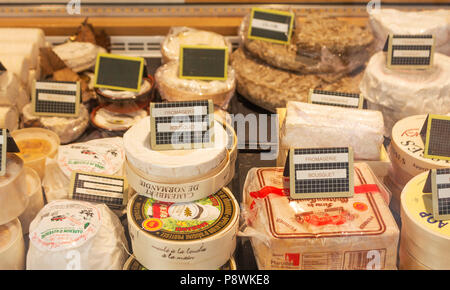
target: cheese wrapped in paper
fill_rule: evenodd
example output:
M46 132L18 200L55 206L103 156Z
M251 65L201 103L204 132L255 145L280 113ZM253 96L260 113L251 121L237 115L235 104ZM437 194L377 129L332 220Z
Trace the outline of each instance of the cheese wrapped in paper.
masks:
M378 160L380 156L380 152L383 141L383 117L381 113L377 111L355 109L312 104L300 102L288 102L287 107L286 117L281 130L281 146L285 148L295 147L300 148L335 147L352 147L354 152L354 158L360 160Z
M274 168L253 168L249 171L244 185L243 198L243 217L247 226L240 235L251 237L251 241L259 269L265 270L284 269L396 269L397 255L397 246L399 238L399 230L386 202L389 195L380 187L378 191L369 191L355 194L350 198L325 198L292 200L283 193L283 167ZM355 187L360 185L362 190L366 184L371 187L378 182L366 163L355 163Z

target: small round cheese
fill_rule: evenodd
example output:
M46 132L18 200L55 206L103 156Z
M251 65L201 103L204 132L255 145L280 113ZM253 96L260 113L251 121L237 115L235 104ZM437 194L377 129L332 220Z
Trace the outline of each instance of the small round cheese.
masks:
M14 220L6 224L0 225L0 270L25 270L25 246L23 237L22 232L21 225L18 219L14 219Z
M144 173L154 177L169 178L173 181L199 178L217 167L227 156L227 149L228 139L226 131L220 123L216 121L214 125L214 142L213 147L208 148L184 150L152 150L150 146L150 117L146 117L140 121L126 132L123 137L125 151L128 162L133 166Z
M27 206L29 201L27 193L27 187L24 169L24 164L22 160L14 154L8 153L6 161L6 171L4 175L0 177L0 226L13 220L22 214Z
M360 89L365 98L368 102L369 109L378 110L382 110L385 121L385 130L388 135L394 123L401 119L411 115L430 113L439 114L447 114L450 110L450 57L437 53L434 54L434 64L432 68L428 70L410 70L388 69L386 63L386 55L382 52L377 52L370 60L364 73L363 79L360 84Z
M29 203L27 207L21 215L20 215L19 219L22 225L23 233L27 234L29 230L29 226L32 221L36 216L40 210L44 207L44 200L41 183L41 180L35 170L29 167L24 167L27 186L27 193L29 197Z
M53 50L64 62L67 66L75 72L80 72L94 67L96 62L98 52L99 53L106 53L105 49L101 47L88 42L68 42L54 47Z
M33 114L33 108L31 103L26 105L23 109L23 121L25 127L40 127L48 129L56 133L59 137L62 144L66 144L72 142L82 135L88 126L89 124L89 113L85 105L80 104L79 117L70 117L48 116L38 116Z
M120 113L112 112L104 108L99 108L95 113L93 117L93 121L94 125L102 129L113 131L123 131L128 129L138 122L140 120L149 115L146 110L141 110L133 112L127 113Z
M232 256L236 246L236 236L238 228L239 210L239 205L232 194L227 188L223 189L208 197L194 202L182 203L171 203L161 202L139 195L134 195L128 204L127 216L133 251L136 258L148 269L187 270L201 269L208 270L216 269L226 263Z
M30 246L27 256L27 269L34 270L64 270L68 269L79 270L121 270L126 260L126 240L123 228L117 216L104 204L95 204L73 200L59 200L51 202L44 207L30 225Z

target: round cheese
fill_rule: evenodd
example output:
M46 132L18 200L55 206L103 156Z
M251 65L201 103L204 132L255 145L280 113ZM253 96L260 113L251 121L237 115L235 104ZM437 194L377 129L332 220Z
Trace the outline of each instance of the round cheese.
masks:
M131 271L140 270L150 270L146 268L135 258L136 257L130 256L126 262L124 266L123 270L133 270ZM225 264L216 270L237 270L236 263L233 257L232 257L228 260L226 264Z
M30 246L27 256L26 268L32 270L64 270L68 269L89 270L119 270L123 268L127 255L126 240L123 228L117 216L105 205L72 200L60 200L51 202L44 207L30 225Z
M148 175L161 178L161 182L174 182L199 178L207 174L217 167L227 157L227 150L228 138L225 130L221 124L216 121L214 125L214 143L213 147L208 148L185 150L166 150L160 151L152 150L150 146L150 117L146 117L133 126L124 134L123 141L127 159L130 164L137 169Z
M399 270L430 270L432 269L424 265L418 261L409 253L407 251L404 247L403 243L403 239L400 243L399 252Z
M139 195L134 195L128 204L127 217L133 252L136 258L148 269L185 270L197 270L201 269L208 270L216 269L226 263L232 256L236 246L236 236L238 228L239 210L239 205L233 195L226 187L214 194L204 199L188 203L171 203L161 202Z
M27 206L29 201L27 193L27 186L25 177L24 164L22 160L14 154L7 153L6 166L6 173L2 176L0 176L0 226L13 220L22 214Z
M89 124L89 113L85 105L80 104L79 117L70 117L48 116L38 116L33 114L33 108L31 103L26 105L23 109L23 121L25 127L40 127L48 129L56 133L59 137L61 144L66 144L72 142L82 135L88 126Z
M134 112L126 113L120 113L112 112L104 108L99 108L93 112L92 123L97 127L104 130L111 131L120 131L122 132L127 130L134 125L140 120L149 115L146 110L139 110Z
M20 151L17 155L23 159L25 165L34 169L38 173L40 178L43 178L45 171L45 166L46 158L50 158L55 156L58 150L58 147L60 143L59 137L53 132L47 129L35 128L26 128L13 131L11 135L14 139Z
M88 42L67 42L60 45L54 46L53 50L64 62L67 66L75 72L80 72L94 67L96 62L98 52L99 53L106 53L105 49L101 47Z
M21 225L18 219L14 219L14 220L6 224L0 225L0 270L25 270L25 246L22 232Z
M215 47L228 47L228 53L231 53L232 49L231 44L225 37L219 34L213 32L198 30L192 28L186 27L172 27L167 35L163 41L161 46L162 60L164 64L171 61L179 61L180 45L205 45Z
M15 107L9 106L0 106L0 128L5 128L11 131L18 129L19 121L19 115L18 111Z
M426 158L423 156L424 152L424 144L420 135L420 132L425 122L427 115L415 115L403 119L397 122L392 129L391 143L389 149L390 158L392 162L393 170L393 174L397 183L401 185L405 184L413 177L423 172L425 172L431 169L450 167L450 160L432 159Z
M430 113L439 114L447 114L450 110L450 57L437 53L434 56L434 64L432 68L428 70L407 70L391 69L387 68L385 53L379 52L372 56L368 64L361 82L360 87L361 92L368 102L368 109L382 110L385 121L386 135L390 132L394 123L401 119L411 115Z
M432 193L423 193L423 189L429 172L424 172L412 178L404 188L401 195L401 217L403 234L401 239L405 239L404 245L408 252L421 263L428 267L435 269L450 269L450 255L447 253L450 246L450 222L437 220L433 217L432 210Z
M110 97L118 99L123 99L132 98L138 95L140 95L146 92L151 89L151 85L149 81L143 80L139 90L138 92L119 90L115 90L109 89L99 88L99 91L103 94Z
M24 211L20 216L19 219L21 223L24 234L27 234L29 230L29 227L32 221L36 216L40 210L44 207L44 200L41 183L41 180L39 176L36 171L29 167L24 167L27 186L27 193L29 197L29 202L27 207Z
M180 101L203 100L212 99L214 104L226 109L231 98L234 94L236 83L234 69L230 66L228 66L227 78L225 81L217 80L208 80L186 79L179 78L178 70L179 66L179 62L170 62L158 68L155 74L155 79L158 90L163 100L172 101Z

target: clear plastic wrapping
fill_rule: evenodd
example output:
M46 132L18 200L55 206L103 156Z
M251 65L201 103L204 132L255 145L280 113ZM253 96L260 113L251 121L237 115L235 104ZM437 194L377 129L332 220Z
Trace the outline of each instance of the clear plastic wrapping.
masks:
M224 109L227 109L229 103L234 94L236 83L234 70L229 64L228 67L227 78L225 81L215 80L204 80L184 79L178 78L179 63L175 61L160 66L155 73L155 79L157 87L162 99L168 101L202 100L208 99L212 99L214 104Z
M171 61L178 61L179 59L180 45L204 45L220 47L224 46L228 48L228 51L231 55L232 48L231 43L223 36L219 34L212 32L207 31L199 30L193 28L181 26L182 27L172 27L167 35L161 44L162 62L167 63Z

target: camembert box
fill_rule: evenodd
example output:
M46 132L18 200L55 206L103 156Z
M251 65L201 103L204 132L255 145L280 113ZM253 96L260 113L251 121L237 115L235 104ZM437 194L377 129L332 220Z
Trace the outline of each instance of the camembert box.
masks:
M358 189L352 198L329 198L293 200L283 193L283 168L278 167L268 168L254 168L249 171L244 187L244 194L245 220L247 227L242 234L250 236L259 269L267 270L278 269L312 269L396 269L397 257L397 248L399 237L399 230L386 203L387 193L382 189L373 191L376 178L365 163L355 163L355 185Z

